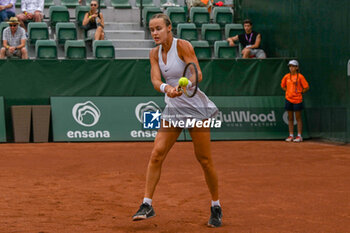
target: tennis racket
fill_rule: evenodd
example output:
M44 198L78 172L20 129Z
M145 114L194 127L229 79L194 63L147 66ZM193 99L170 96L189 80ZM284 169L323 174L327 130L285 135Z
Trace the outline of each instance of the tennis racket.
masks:
M178 86L178 91L180 91L186 95L186 96L191 98L194 97L197 91L198 87L198 70L196 64L192 62L189 62L185 67L183 73L183 77L185 77L188 79L190 79L193 74L195 78L195 82L192 83L192 87L188 89L185 87Z

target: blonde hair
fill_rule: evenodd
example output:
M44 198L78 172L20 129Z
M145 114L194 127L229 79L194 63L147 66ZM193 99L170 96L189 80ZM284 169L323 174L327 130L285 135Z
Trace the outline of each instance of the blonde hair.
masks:
M163 19L166 25L166 26L170 26L172 23L169 17L167 17L169 16L163 13L159 13L154 15L153 15L151 19L150 18L150 22L152 19L156 19L160 18Z

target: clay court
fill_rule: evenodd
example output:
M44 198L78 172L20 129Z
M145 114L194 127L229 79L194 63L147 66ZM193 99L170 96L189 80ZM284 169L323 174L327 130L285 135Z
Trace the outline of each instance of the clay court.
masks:
M188 142L180 142L175 144L163 166L162 176L154 197L154 206L157 216L149 220L134 222L130 218L138 208L143 197L146 167L153 143L59 143L37 144L0 144L0 232L188 232L348 232L350 225L350 147L309 141L299 144L276 141L224 141L212 143L213 158L219 175L220 197L223 208L223 227L216 229L206 228L209 215L210 198L201 169L193 154L192 144Z

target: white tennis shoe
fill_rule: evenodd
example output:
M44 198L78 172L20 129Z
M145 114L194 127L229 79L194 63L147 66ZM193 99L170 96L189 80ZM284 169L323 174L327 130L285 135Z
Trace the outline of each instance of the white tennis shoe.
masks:
M298 136L292 141L295 142L302 142L303 140L304 139L300 136Z

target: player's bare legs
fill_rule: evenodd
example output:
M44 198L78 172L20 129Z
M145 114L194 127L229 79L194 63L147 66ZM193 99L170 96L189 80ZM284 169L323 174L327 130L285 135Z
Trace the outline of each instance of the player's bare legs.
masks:
M149 218L155 216L155 213L152 206L152 199L156 186L158 183L160 178L162 165L169 151L176 141L178 137L182 130L183 129L177 128L161 128L158 132L154 142L154 146L151 155L148 165L146 179L146 183L144 199L139 209L133 217L133 220L141 220Z
M302 133L302 124L301 111L295 111L295 116L297 123L298 135L301 135Z
M189 131L193 142L195 154L197 159L201 165L203 170L208 187L212 197L212 200L216 201L219 199L218 194L218 179L211 155L210 136L210 129L204 128L194 128Z
M288 111L288 121L289 131L290 135L293 135L294 133L294 112L292 111Z
M222 212L219 200L218 189L218 179L216 171L214 167L213 162L211 155L210 136L210 129L206 128L194 128L189 130L193 142L195 153L197 159L201 165L205 176L206 182L212 197L211 215L208 222L208 226L213 227L220 227L222 224Z
M161 172L162 164L166 157L169 151L172 147L176 141L182 130L183 129L177 128L161 128L158 132L154 141L154 145L148 165L146 178L146 182L145 195L144 197L152 199L156 186L160 178Z

